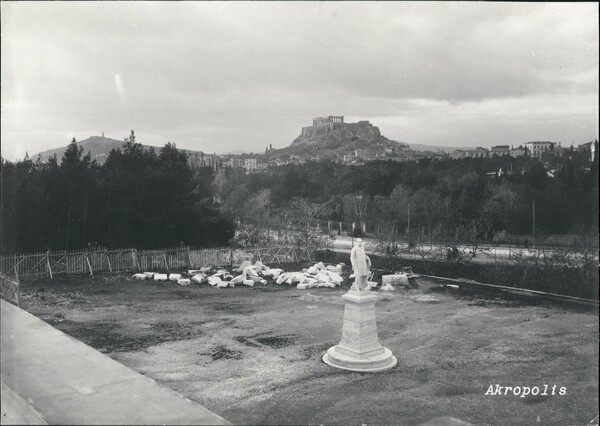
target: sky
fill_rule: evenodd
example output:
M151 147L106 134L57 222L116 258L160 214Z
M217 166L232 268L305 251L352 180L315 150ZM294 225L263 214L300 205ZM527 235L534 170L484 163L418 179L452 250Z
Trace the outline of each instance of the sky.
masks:
M134 128L138 142L159 147L171 141L181 148L217 153L238 150L261 152L270 144L275 148L287 147L316 116L344 115L347 122L369 120L388 138L409 143L469 147L503 144L518 145L531 140L545 140L578 145L598 138L599 72L599 3L382 2L1 2L1 127L2 157L12 160L68 144L74 136L78 141L101 134L121 141Z

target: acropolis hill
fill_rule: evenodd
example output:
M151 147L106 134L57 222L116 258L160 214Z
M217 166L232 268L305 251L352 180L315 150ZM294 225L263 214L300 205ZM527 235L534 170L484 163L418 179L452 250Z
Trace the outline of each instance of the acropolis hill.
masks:
M368 154L397 153L408 149L408 145L388 139L382 135L379 129L366 120L353 123L344 123L344 116L314 117L312 126L303 127L300 134L289 147L277 150L268 150L267 155L277 157L292 155L308 158L339 158L345 154L355 153L358 149Z

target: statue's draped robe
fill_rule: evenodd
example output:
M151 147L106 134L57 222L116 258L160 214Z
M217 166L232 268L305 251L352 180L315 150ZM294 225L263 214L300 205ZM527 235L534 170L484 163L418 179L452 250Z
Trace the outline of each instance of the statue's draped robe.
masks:
M352 248L351 255L351 262L355 276L355 282L351 289L358 290L364 290L367 286L367 276L369 272L370 262L368 258L365 253L364 247L356 245Z

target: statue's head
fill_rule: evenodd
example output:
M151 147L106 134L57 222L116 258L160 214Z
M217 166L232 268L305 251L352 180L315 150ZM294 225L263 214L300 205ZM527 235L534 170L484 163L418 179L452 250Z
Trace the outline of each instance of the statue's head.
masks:
M361 238L360 238L356 238L356 245L361 246L362 248L363 242Z

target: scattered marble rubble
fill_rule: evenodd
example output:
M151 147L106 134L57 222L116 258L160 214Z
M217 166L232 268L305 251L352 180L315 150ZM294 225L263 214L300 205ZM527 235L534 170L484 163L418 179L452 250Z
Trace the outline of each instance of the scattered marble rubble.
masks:
M329 265L319 262L300 271L285 271L280 268L271 268L259 261L253 264L249 261L244 261L238 266L230 270L205 267L187 270L187 274L174 273L164 274L152 272L136 273L131 277L136 280L171 281L183 286L187 286L193 283L200 285L205 283L217 288L233 288L237 285L251 286L260 285L266 285L270 281L278 285L294 285L299 289L305 290L315 288L334 288L341 285L344 281L342 275L345 264ZM398 286L414 288L415 286L411 279L417 276L411 273L405 271L394 274L382 276L382 291L393 291ZM379 284L374 281L368 281L370 288L375 287ZM348 277L351 281L354 277L354 273Z

